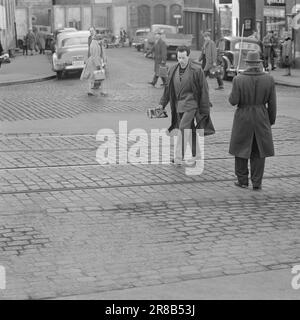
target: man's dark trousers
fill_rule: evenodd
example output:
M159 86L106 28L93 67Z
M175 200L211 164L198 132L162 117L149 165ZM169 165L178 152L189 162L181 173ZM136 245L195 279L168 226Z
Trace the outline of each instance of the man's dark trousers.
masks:
M259 151L256 140L255 135L254 135L253 139L251 155L250 154L250 158L251 178L253 187L261 187L265 164L265 158L260 158ZM235 173L238 179L239 183L244 185L248 185L248 177L249 173L248 166L248 159L241 158L237 157L235 157Z

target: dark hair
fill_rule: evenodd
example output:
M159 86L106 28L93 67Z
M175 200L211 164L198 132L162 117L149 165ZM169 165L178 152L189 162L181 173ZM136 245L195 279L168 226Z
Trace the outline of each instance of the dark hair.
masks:
M181 52L187 52L187 56L191 55L190 54L190 48L186 46L179 46L176 51L176 53Z

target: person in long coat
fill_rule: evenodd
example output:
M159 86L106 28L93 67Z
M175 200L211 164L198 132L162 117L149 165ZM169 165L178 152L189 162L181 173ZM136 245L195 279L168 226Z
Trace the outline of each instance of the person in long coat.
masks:
M287 35L285 38L283 43L282 44L282 60L283 64L287 69L287 74L284 75L287 76L291 76L291 66L293 61L292 46L292 39Z
M102 68L101 52L101 48L95 36L93 36L89 48L89 53L90 55L86 62L86 64L83 70L81 75L80 80L87 80L88 82L88 94L89 96L93 96L96 94L96 90L100 88L94 88L95 77L94 76L94 71L99 70Z
M4 51L1 43L1 39L0 41L0 57L2 55ZM0 66L1 68L2 61L1 57L0 60Z
M249 51L246 59L247 69L233 79L233 84L232 91L229 98L229 102L234 106L237 106L234 117L230 143L229 153L235 156L235 172L237 179L236 186L244 188L248 187L248 161L250 158L251 176L253 190L260 190L262 186L262 181L264 172L265 158L274 155L274 149L271 126L275 124L277 107L275 83L273 77L263 72L259 52L255 51Z
M167 47L165 42L161 39L162 32L158 30L155 35L155 43L153 47L152 46L152 51L154 55L154 73L153 80L148 84L150 84L154 87L156 84L160 75L159 74L159 70L160 66L164 66L166 65L167 55ZM166 79L165 77L161 77L162 81L162 85L166 85Z
M204 43L201 55L199 58L199 61L202 62L202 65L205 76L208 77L210 73L210 71L216 67L217 65L217 50L215 42L210 38L210 33L205 31L204 36ZM224 89L224 85L223 81L220 76L220 75L216 74L215 76L217 80L218 86L215 90L222 90Z
M199 64L193 62L190 58L190 49L185 46L177 48L177 55L178 63L170 68L164 92L161 98L160 103L163 109L170 103L171 111L171 125L168 130L169 133L176 129L180 129L182 139L178 138L175 153L174 163L179 165L187 163L193 165L197 157L196 138L195 129L204 129L205 136L215 132L210 116L210 106L208 85L202 69ZM185 141L192 145L192 159L185 159L185 153L186 145L182 146ZM184 129L191 129L192 136L184 137Z
M42 32L38 32L36 36L36 40L40 53L41 54L45 54L46 37L46 35Z
M32 30L33 29L29 29L29 30L26 36L27 49L31 51L31 55L33 55L33 51L35 50L36 42L36 38Z

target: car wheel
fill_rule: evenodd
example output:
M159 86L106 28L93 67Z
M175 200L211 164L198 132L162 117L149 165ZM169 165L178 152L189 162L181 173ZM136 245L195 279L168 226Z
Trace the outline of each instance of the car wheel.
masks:
M57 78L58 80L62 80L63 76L63 72L62 71L58 71L56 72Z

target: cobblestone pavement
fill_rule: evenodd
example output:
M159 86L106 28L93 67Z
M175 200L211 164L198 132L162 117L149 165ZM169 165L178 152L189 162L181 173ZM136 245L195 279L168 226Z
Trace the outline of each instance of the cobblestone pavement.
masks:
M5 266L7 274L7 289L0 291L0 299L35 299L63 297L137 287L144 287L190 280L281 269L287 269L300 262L299 137L299 120L280 116L273 132L277 157L267 159L263 190L259 192L234 188L233 159L228 153L229 130L223 130L205 140L205 169L201 176L187 176L182 168L177 168L168 163L157 165L146 164L100 165L96 163L96 152L99 145L94 134L71 135L55 134L13 134L0 136L0 265ZM82 112L101 112L98 102L83 97L84 86L76 79L70 78L62 82L54 81L46 83L0 89L4 97L0 104L0 117L2 121L70 117ZM121 83L120 78L129 72L126 67L115 77L113 65L109 73L113 85L109 89L111 98L102 101L113 101L116 107L108 108L110 112L130 111L133 105L140 112L156 99L161 91L144 87L137 89ZM128 83L140 81L151 64L140 59L138 63L136 73L130 74ZM213 96L215 112L227 111L227 105L222 103L227 93L218 93ZM287 88L280 88L281 99L288 99ZM132 57L124 56L124 66L132 64ZM61 99L67 92L71 98Z

